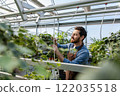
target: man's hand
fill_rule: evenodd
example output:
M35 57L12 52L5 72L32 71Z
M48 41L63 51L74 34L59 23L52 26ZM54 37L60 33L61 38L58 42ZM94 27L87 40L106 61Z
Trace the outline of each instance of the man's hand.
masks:
M51 45L56 53L57 52L59 51L57 46L53 44L54 45Z
M53 40L53 45L54 43L57 47L57 39L52 37L51 39Z
M53 44L52 46L55 52L58 57L58 58L62 63L64 59L63 55L59 52L59 51L57 46Z

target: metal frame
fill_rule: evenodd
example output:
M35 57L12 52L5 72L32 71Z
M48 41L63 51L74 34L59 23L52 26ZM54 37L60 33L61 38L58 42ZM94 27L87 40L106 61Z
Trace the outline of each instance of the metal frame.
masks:
M72 26L77 25L75 26L79 25L83 25L84 26L85 25L85 21L80 21L76 22L71 22L63 23L59 23L59 27L63 27ZM101 24L101 20L96 20L92 21L87 21L87 25L100 25ZM36 26L36 24L27 25L29 24L25 25L21 25L21 27L29 28L29 29L37 27ZM112 24L113 23L113 19L106 19L106 21L105 19L103 24ZM120 23L120 18L118 19L116 19L115 24L116 24ZM51 28L49 27L53 27L53 24L47 24L46 27ZM40 24L38 25L43 27L38 27L40 28L44 28L44 26L41 25L43 24ZM14 28L18 28L17 24L16 26L11 26ZM57 23L55 24L56 26L54 27L58 27L57 24ZM45 24L44 23L44 25L45 25Z
M99 0L84 0L84 1L71 2L71 3L67 3L67 4L54 5L54 6L43 7L44 8L32 9L32 10L25 11L24 13L34 13L34 12L45 11L45 10L54 10L54 9L59 9L59 8L66 8L66 7L71 7L72 6L86 7L86 4L90 4L90 5L87 5L87 6L90 6L95 4L98 4L98 2L101 2L101 4L106 4L104 3L104 0L100 0L100 1ZM112 2L119 2L119 0L110 0L108 1L108 4L109 2L112 3ZM103 1L103 2L102 2ZM92 3L92 4L91 4Z
M98 1L100 0L87 0L89 1L84 1L80 2L82 1L73 2L65 4L56 5L52 6L44 7L41 8L28 10L23 12L23 14L29 14L33 13L31 14L42 11L48 12L49 11L54 11L56 8L56 10L60 9L60 10L64 8L65 9L67 9L69 6L70 9L75 8L78 6L80 7L84 7L89 6L103 4L108 3L112 3L119 2L119 0L110 0L106 1L102 0ZM19 12L15 12L13 13L12 13L0 15L0 18L14 16L19 15Z
M60 13L59 15L71 14L75 14L75 11L71 11L73 12L68 12ZM18 19L20 20L16 19L16 21L12 19L8 21L10 21L11 23L19 22L22 22L22 20ZM97 8L95 9L91 9L92 13L94 11L96 11L104 10L104 8ZM111 10L112 9L116 9L120 7L114 6L111 7L107 7L107 9ZM31 18L31 20L28 18L27 22L28 21L34 21L36 20L34 19L38 17L33 17L35 18ZM77 11L77 13L83 13L85 11ZM45 17L50 17L50 15L45 15ZM88 17L90 17L89 15ZM92 17L94 17L93 15ZM81 17L80 19L82 19ZM11 20L13 20L12 21L12 22L11 21ZM39 12L38 11L38 13L39 13Z
M78 72L82 72L87 69L91 70L95 70L98 69L96 70L101 69L100 67L87 65L76 64L66 63L60 62L50 61L46 61L42 60L44 61L36 60L38 62L32 62L31 59L21 58L21 60L23 60L27 62L27 63L31 65L40 64L44 66L48 64L46 63L50 63L56 66L57 66L58 63L62 65L56 68L58 69L67 70ZM51 67L52 69L52 66L48 66Z
M27 17L25 13L24 15L24 8L23 8L21 3L20 0L14 0L18 8L20 14L23 21L27 20Z
M0 6L0 9L3 9L9 12L15 12L10 9L6 8L2 6Z
M16 16L21 16L22 20L18 21L11 21L11 23L15 23L25 21L25 20L29 21L34 21L37 19L35 18L29 19L29 20L27 19L27 15L32 14L36 14L36 13L41 11L48 12L56 11L58 10L69 9L77 8L77 6L81 7L85 7L90 6L97 5L101 4L110 3L120 2L120 0L105 0L107 1L103 0L87 0L74 2L63 4L51 6L39 8L37 9L32 9L25 11L21 4L20 0L15 0L15 2L18 8L19 12L15 12L7 14L4 14L0 15L0 18ZM75 17L80 16L84 16L89 17L87 16L99 14L120 12L120 8L114 8L116 9L111 9L103 10L103 9L96 11L97 10L86 12L82 12L75 14L72 12L72 14L69 13L68 15L64 14L60 15L58 14L54 16L52 15L44 17L39 17L40 20L53 19L59 19L60 21L60 18ZM93 70L100 69L100 67L91 66L85 65L72 64L66 63L57 62L49 61L42 61L42 63L39 59L38 62L44 65L45 64L48 62L53 64L56 65L58 64L56 63L61 63L61 66L57 68L59 69L68 70L72 71L83 72L83 70L88 69ZM87 19L85 20L88 22L83 21L79 22L72 22L60 23L59 21L59 25L58 27L57 23L53 24L49 24L46 26L50 27L54 25L59 29L59 27L64 26L70 26L74 24L84 25L88 24L86 25L96 24L100 24L101 20L87 21ZM103 24L112 24L113 20L114 19L105 19ZM31 59L25 59L24 57L23 61L24 60L30 64L37 64L37 62L32 62ZM33 25L25 25L27 26L23 25L23 26L32 28L33 27L37 25L35 24L36 25L31 24ZM120 23L120 18L117 18L115 23ZM16 26L14 27L19 27L17 26ZM38 0L34 0L36 1Z
M63 15L59 15L61 14L54 16L50 16L52 15L48 16L47 15L44 17L40 17L40 20L53 19L59 19L59 20L60 26L58 27L65 26L71 26L75 24L80 24L84 25L85 23L81 21L82 22L75 22L71 23L73 22L64 23L60 23L61 22L60 18L74 17L81 16L86 16L88 17L94 14L94 15L97 14L102 14L107 13L105 14L109 13L118 12L120 11L120 7L119 9L117 6L111 6L113 7L108 7L107 10L102 10L105 8L101 8L93 9L89 12L78 11L77 15L76 13L75 15L73 11L71 15L70 13L72 12L67 13ZM73 2L75 3L73 5L76 5L77 3L79 4L80 3L79 7L80 6L81 7L83 7L87 5L91 5L104 4L105 2L110 3L117 2L120 0L109 0L105 1L103 0L96 3L95 4L96 0L90 0L90 2L87 2L85 5L82 1L82 4L81 2L78 3L78 2ZM53 5L55 6L51 6L42 8L35 9L34 10L36 10L40 9L44 11L46 11L46 8L57 8L58 7L57 11L58 10L59 10L61 5ZM14 15L16 16L17 13L18 15L17 11L16 13L6 14L0 15L0 18L4 18L8 16L8 18L10 14L11 16ZM98 21L96 22L95 23L96 24L100 24L99 21L100 20L95 20L93 21L88 21L88 25L90 25L94 23L94 22L94 21ZM9 22L12 23L16 23L18 22L19 23L24 21L22 20L13 20ZM38 18L36 17L28 19L27 18L27 23L28 21L32 22L30 21L34 21ZM68 4L67 5L65 4L61 6L66 6L64 5L68 6L64 8L66 8L71 7L72 9L72 6L69 5L73 4L72 3ZM31 25L22 25L29 28L32 27L33 29L34 25L35 24ZM105 23L103 24L106 24L111 23L112 19L111 18L110 23L108 20L104 20ZM50 24L46 24L47 27L51 27L54 25ZM117 18L115 23L119 23L119 18L118 20ZM31 10L30 8L30 13L31 11L32 10L33 10L32 8ZM73 6L73 7L76 8L75 7L75 6ZM51 9L49 9L50 12ZM111 9L114 8L116 9ZM25 10L24 13L26 12ZM85 0L84 2L86 2ZM91 2L93 3L90 3ZM96 11L97 10L99 11ZM69 15L66 15L67 14Z
M44 5L37 0L29 0L39 7L46 7ZM55 13L53 12L48 12L52 15L55 15Z
M89 15L100 14L107 13L120 12L120 8L116 8L118 9L107 10L97 11L91 12L87 12L75 14L63 15L54 16L48 17L41 17L40 20L52 19L59 18L63 18L77 16L82 16Z
M118 9L105 10L99 11L89 12L79 13L75 14L63 15L54 16L48 17L40 17L40 20L53 19L57 18L55 19L60 18L72 17L79 16L92 15L98 14L109 13L120 12L120 8L116 8ZM31 20L29 21L35 21L35 19ZM18 21L21 22L21 21L22 20ZM1 17L1 16L0 15L0 17Z
M26 78L18 75L14 76L16 77L12 76L12 74L5 72L0 71L0 75L2 76L2 75L6 76L4 75L11 77L15 80L29 80Z

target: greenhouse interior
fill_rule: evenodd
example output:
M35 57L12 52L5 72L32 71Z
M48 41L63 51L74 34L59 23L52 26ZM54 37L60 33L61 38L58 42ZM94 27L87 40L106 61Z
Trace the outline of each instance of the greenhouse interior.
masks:
M0 80L119 80L120 78L120 74L119 76L120 70L120 0L0 0ZM78 44L71 41L76 26L81 27L85 29L87 33L86 39L84 34L84 45L79 47L85 46L86 50L89 50L89 58L86 57L85 60L87 60L88 64L77 63L73 63L78 55L78 53L74 59L70 60L66 59L68 58L68 54L71 50L75 56L75 52L79 52L82 48L76 51L75 47L71 49L57 48L58 44L62 45L71 44ZM75 78L70 79L66 79L67 75L72 76L75 74ZM80 56L82 59L85 53L81 51ZM57 54L57 50L56 52L55 49L59 50L60 55ZM83 37L79 35L80 36L79 40ZM65 60L70 62L64 62ZM63 58L62 60L59 58ZM77 42L83 42L79 41Z

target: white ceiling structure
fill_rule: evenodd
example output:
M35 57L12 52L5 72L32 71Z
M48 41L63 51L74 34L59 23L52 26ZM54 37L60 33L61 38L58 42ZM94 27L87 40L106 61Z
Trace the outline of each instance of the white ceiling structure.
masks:
M59 22L59 26L70 26L76 24L86 25L86 21L88 25L95 24L101 24L101 19L104 19L104 23L113 23L113 22L115 18L115 23L120 23L120 1L118 0L0 0L0 22L8 22L12 25L16 25L14 27L18 25L29 27L31 28L32 27L36 26L36 24L41 25L45 25L49 27L53 26L53 24L58 24Z

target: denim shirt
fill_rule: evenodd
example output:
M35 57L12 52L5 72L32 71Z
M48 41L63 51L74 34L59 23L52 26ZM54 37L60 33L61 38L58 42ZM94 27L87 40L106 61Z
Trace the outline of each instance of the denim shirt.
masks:
M83 45L81 49L77 52L76 57L75 59L71 61L65 58L64 58L63 62L67 63L80 64L88 65L89 53L89 52L85 45ZM62 44L57 44L58 48L65 48L63 49L68 48L69 49L74 47L74 43L67 43L69 44L64 44L60 45ZM77 47L74 48L77 49L81 46L77 46Z

